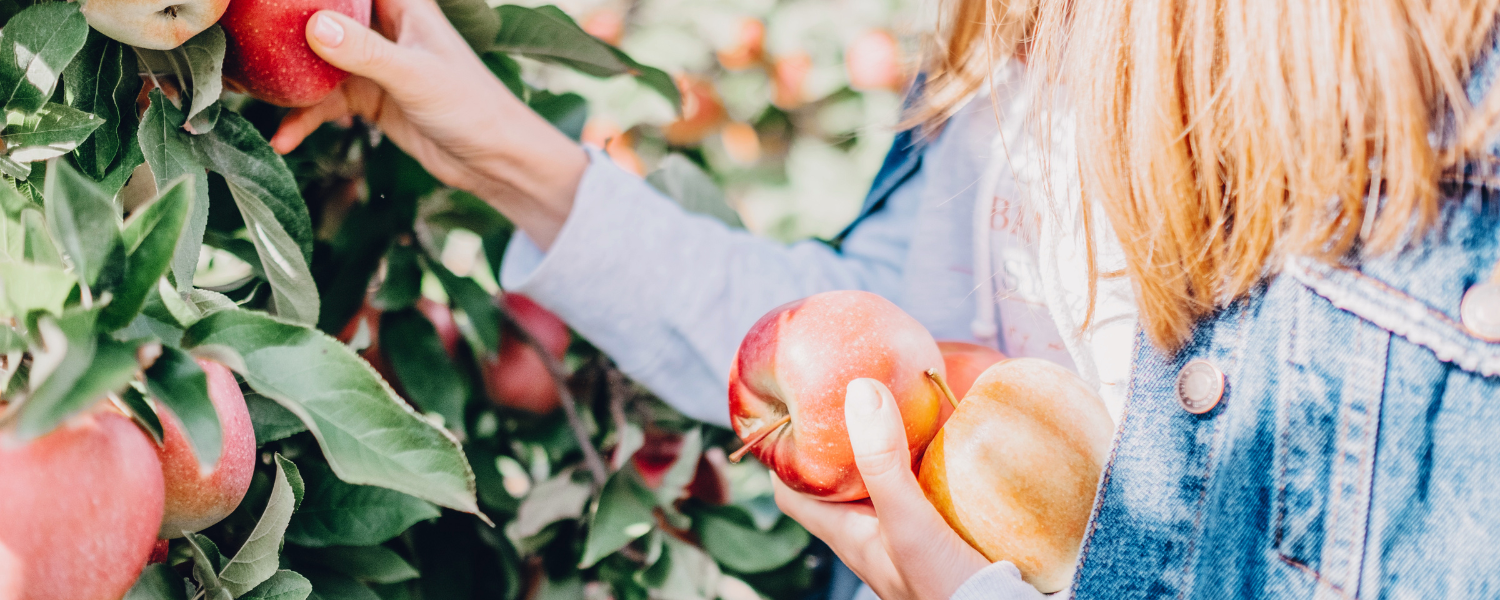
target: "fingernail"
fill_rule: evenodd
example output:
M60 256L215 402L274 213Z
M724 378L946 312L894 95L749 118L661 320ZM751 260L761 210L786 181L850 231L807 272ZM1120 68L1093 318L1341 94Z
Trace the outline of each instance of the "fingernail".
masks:
M316 16L313 28L313 35L324 45L330 47L337 47L342 43L345 33L343 28L337 21L326 15L320 14Z
M849 383L846 390L846 412L861 416L869 416L875 414L880 408L882 404L882 397L874 381L867 379L857 379Z

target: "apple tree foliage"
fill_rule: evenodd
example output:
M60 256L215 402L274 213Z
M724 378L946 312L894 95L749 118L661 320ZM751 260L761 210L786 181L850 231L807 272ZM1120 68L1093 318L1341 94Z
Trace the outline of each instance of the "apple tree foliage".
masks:
M276 155L265 141L285 110L226 92L220 77L226 39L217 25L170 52L127 47L88 28L75 2L0 0L0 142L0 426L33 440L106 397L160 441L159 406L174 410L205 467L216 463L222 435L197 357L220 361L236 373L245 391L260 454L250 492L230 518L172 543L165 563L148 566L127 598L136 599L675 598L796 598L814 579L808 534L773 508L766 472L756 465L724 466L722 447L735 442L730 432L687 420L624 378L608 358L578 339L557 371L566 410L539 416L495 406L486 398L481 366L516 329L496 295L495 274L513 227L498 213L471 195L444 187L367 125L325 126L286 158ZM576 139L589 110L582 97L535 88L523 75L525 60L555 64L597 77L629 76L677 103L673 79L589 35L556 7L488 6L481 0L438 0L441 7L492 71L536 111ZM711 181L688 162L669 163L650 180L691 209L732 219ZM423 296L451 306L463 335L460 352L450 356L416 303ZM338 337L366 303L382 312L377 340L365 326ZM385 380L360 351L378 341L395 381Z

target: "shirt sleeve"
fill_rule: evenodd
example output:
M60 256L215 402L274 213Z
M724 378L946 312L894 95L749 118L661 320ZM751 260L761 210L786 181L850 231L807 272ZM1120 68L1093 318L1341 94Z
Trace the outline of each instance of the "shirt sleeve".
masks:
M639 178L616 167L601 151L589 148L591 162L580 183L572 211L550 249L544 253L522 232L513 237L501 266L501 286L526 295L557 314L586 339L612 357L624 372L689 417L728 426L727 380L733 356L743 336L760 316L780 305L821 291L859 288L891 297L898 293L910 232L909 222L918 205L920 172L889 197L884 209L863 219L838 250L816 240L786 245L731 228L710 217L688 213Z
M1066 590L1057 594L1043 594L1022 579L1018 569L1012 562L1002 561L992 564L976 573L955 591L949 600L1044 600L1054 597L1067 598Z

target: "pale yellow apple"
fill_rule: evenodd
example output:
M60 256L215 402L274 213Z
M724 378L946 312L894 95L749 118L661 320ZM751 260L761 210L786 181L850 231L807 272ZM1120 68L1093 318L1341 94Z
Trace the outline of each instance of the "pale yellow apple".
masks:
M86 0L80 8L89 25L104 35L131 46L159 50L169 50L175 48L216 23L228 7L230 0Z

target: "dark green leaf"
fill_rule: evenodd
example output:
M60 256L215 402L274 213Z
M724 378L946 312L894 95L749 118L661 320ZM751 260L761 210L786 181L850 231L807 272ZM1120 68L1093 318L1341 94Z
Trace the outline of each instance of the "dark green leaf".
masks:
M154 442L160 445L163 441L163 432L162 425L158 416L146 401L144 395L133 387L127 387L120 395L121 402L128 410L132 418L152 437Z
M119 285L111 290L115 297L100 315L100 325L108 331L124 326L134 319L157 283L169 269L174 250L184 229L195 193L191 179L185 178L175 183L162 195L144 209L137 210L125 224L122 240L126 253L124 275Z
M94 114L106 122L75 150L79 169L95 180L105 179L127 141L133 140L136 115L136 99L142 83L138 74L136 55L130 48L91 29L86 44L64 72L63 83L68 104L81 111Z
M301 499L304 484L295 465L278 454L276 458L277 474L267 505L251 534L232 559L220 570L219 579L227 590L236 597L243 595L273 576L277 571L283 538L289 522Z
M377 485L405 492L451 508L472 513L477 511L473 476L457 442L446 431L421 418L379 379L374 370L347 346L316 330L286 323L260 313L244 310L224 310L205 316L189 329L183 340L188 347L201 346L228 354L224 361L241 374L254 390L282 404L301 418L321 444L326 460L345 482Z
M525 99L527 88L521 76L521 68L518 62L503 52L488 52L481 55L482 60L494 75L501 80L512 93L518 98Z
M680 103L679 91L670 76L659 70L639 64L623 52L588 34L565 13L552 5L530 8L514 5L503 5L495 9L501 18L501 29L496 38L494 49L564 66L592 76L603 77L626 74L633 76L669 101L675 109Z
M576 93L554 94L544 91L539 91L531 95L529 106L541 116L575 141L581 138L583 128L588 118L588 105L586 100Z
M494 303L494 299L476 282L471 279L457 276L436 261L427 261L428 268L435 274L446 291L457 307L468 317L484 347L483 351L488 355L497 352L499 347L501 322L499 310Z
M31 164L19 162L7 156L0 156L0 173L19 180L25 180L31 176Z
M204 166L223 176L228 183L257 198L269 209L289 237L294 241L304 264L312 259L313 235L310 216L296 180L283 159L273 151L265 140L249 121L233 112L225 112L211 134L193 137L193 144ZM295 256L285 256L289 262Z
M7 121L3 136L8 157L19 163L25 163L49 160L74 151L97 129L106 123L104 119L64 104L48 103L42 108L32 113L12 112L6 114Z
M289 541L306 547L361 546L379 544L394 537L418 522L439 517L439 512L431 504L408 495L384 488L347 484L322 465L312 463L305 470L307 492L303 506L293 518L286 536Z
M397 553L383 546L374 545L358 547L341 546L324 548L308 553L311 561L348 576L366 582L381 584L395 583L418 578L421 574Z
M0 32L0 98L6 111L17 110L28 112L40 109L52 95L58 78L86 42L89 29L76 3L49 2L37 4L24 10L9 21Z
M108 266L113 271L123 268L124 251L121 245L119 216L111 201L95 183L74 170L63 161L50 163L46 187L46 216L54 238L60 244L73 268L82 282L91 287L99 283ZM113 273L106 280L118 279L118 273Z
M186 586L187 582L167 565L163 564L148 565L122 600L187 600Z
M579 567L587 568L652 530L655 522L654 513L655 499L650 491L645 488L627 471L620 471L612 476L599 496L596 509L589 520L588 533Z
M174 49L163 51L137 48L144 67L154 73L175 75L188 100L186 119L194 134L206 133L214 129L220 108L215 104L222 94L222 65L226 48L226 39L221 27L215 24Z
M790 518L783 517L770 531L762 531L756 527L751 517L738 508L731 506L711 509L697 516L694 527L706 551L726 567L742 573L753 573L766 571L782 566L799 556L810 540L808 532Z
M536 483L522 501L515 518L506 525L505 532L508 538L518 545L524 540L540 533L551 524L561 520L575 519L581 517L592 494L591 486L587 483L574 479L574 469L568 467L549 479Z
M312 585L306 578L295 572L287 570L278 570L271 577L243 595L238 600L306 600L312 591Z
M160 90L156 89L150 92L150 104L142 117L139 130L139 144L155 179L158 189L167 189L170 183L184 176L192 178L194 194L184 231L180 237L171 263L177 291L185 295L191 289L206 228L209 205L207 175L195 157L192 137L181 130L186 116L168 101Z
M386 254L386 275L374 299L374 304L383 310L390 311L404 309L415 305L421 293L421 281L423 275L416 250L408 245L394 244Z
M475 52L481 54L489 51L500 28L500 19L484 0L438 0L438 4L445 16Z
M58 267L65 267L59 250L47 228L46 221L41 210L27 210L22 213L21 220L25 238L23 258L35 266Z
M306 574L313 587L313 591L308 600L381 600L372 590L363 584L349 577L325 571L308 571Z
M189 354L171 346L163 346L161 355L145 373L149 391L159 404L176 416L198 459L200 467L206 472L218 464L222 445L222 429L214 406L209 396L206 373Z
M658 190L681 205L685 210L714 217L732 228L743 229L744 225L737 212L729 206L723 193L711 177L686 157L674 153L661 160L659 168L647 177L647 181Z
M379 330L380 348L384 351L407 395L424 410L441 415L450 427L461 427L463 423L464 409L470 391L452 359L447 353L434 326L421 311L413 308L382 313Z
M281 440L308 429L297 416L274 401L257 393L252 392L244 395L251 418L258 446Z

